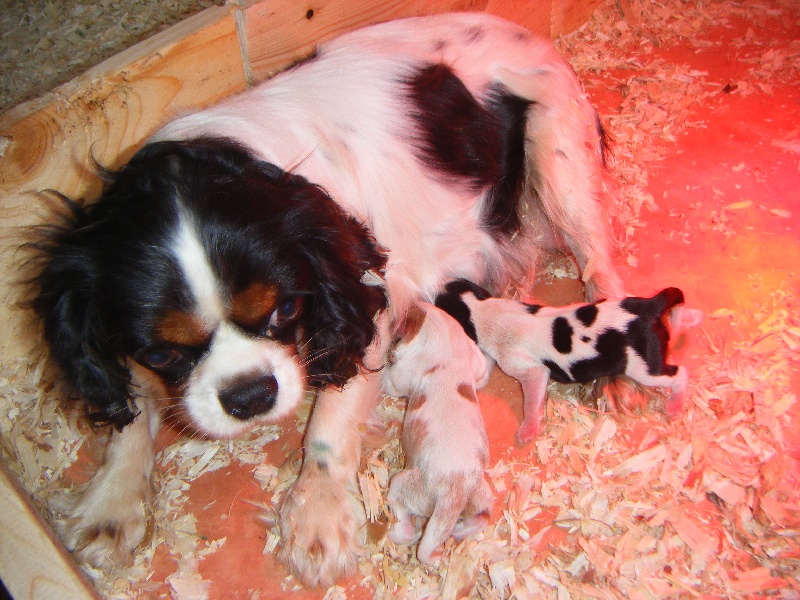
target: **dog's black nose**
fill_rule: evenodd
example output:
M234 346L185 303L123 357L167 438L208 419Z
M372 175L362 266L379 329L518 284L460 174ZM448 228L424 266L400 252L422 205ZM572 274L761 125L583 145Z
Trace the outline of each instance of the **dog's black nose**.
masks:
M233 417L240 420L246 420L270 410L275 405L278 389L278 385L274 375L259 373L240 376L228 382L218 394L220 403L225 411Z

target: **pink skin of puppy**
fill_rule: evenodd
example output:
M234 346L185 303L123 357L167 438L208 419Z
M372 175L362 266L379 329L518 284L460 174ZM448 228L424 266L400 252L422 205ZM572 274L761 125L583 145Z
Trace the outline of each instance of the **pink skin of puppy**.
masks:
M479 408L476 390L487 383L490 372L489 364L475 343L466 336L459 323L429 303L420 303L412 308L406 319L402 338L393 351L384 380L384 390L391 395L409 397L401 438L406 460L404 470L396 474L390 482L388 501L397 520L390 529L389 537L395 544L410 545L420 538L413 521L414 516L429 517L417 550L417 559L424 564L434 564L441 554L441 547L450 536L459 541L486 526L494 496L485 476L489 455L487 434Z
M601 377L625 375L644 386L670 388L670 394L666 403L666 412L671 418L680 413L684 403L688 381L686 367L671 365L666 362L671 329L694 326L702 321L702 311L677 306L684 302L683 292L676 288L668 288L649 298L632 297L559 307L547 307L526 304L515 300L490 297L487 291L465 280L448 282L445 292L436 297L436 305L454 317L485 354L494 359L502 371L518 380L522 386L524 418L516 434L519 443L527 443L540 435L546 390L550 378L561 383L586 383Z

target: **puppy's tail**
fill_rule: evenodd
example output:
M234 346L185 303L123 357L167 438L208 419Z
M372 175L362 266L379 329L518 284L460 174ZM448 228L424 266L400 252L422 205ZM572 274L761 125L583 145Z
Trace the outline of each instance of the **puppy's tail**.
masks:
M439 497L426 526L417 550L417 558L421 563L430 565L434 563L438 555L438 551L452 533L455 526L466 505L466 498L462 487L456 485L446 490Z

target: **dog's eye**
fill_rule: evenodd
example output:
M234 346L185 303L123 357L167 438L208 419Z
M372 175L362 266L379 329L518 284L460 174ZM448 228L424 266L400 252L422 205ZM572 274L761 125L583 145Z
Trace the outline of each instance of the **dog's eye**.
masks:
M302 299L298 296L285 299L280 302L273 313L270 318L270 327L279 327L284 324L295 319L300 315L302 307Z
M139 356L137 360L144 365L156 371L160 371L172 369L184 363L188 358L185 352L179 349L172 347L155 347L147 350Z

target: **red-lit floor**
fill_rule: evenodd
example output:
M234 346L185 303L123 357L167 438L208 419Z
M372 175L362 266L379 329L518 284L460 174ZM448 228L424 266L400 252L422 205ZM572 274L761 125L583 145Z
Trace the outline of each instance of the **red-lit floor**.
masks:
M798 309L800 246L800 12L786 4L746 1L722 23L704 24L712 18L697 19L690 37L666 36L671 20L651 17L652 4L633 24L623 24L615 4L603 5L608 15L594 22L624 36L602 41L580 32L573 48L595 47L601 60L610 47L637 60L602 72L575 65L619 149L636 148L637 155L616 160L648 175L638 183L658 208L643 208L621 226L631 225L618 261L630 294L646 295L670 285L683 288L689 305L705 311L703 327L689 330L678 355L694 376L692 386L706 395L691 395L685 415L668 424L657 405L611 415L617 434L609 441L620 461L661 443L678 471L684 467L689 476L671 492L640 490L633 484L646 473L634 473L629 481L607 478L605 472L592 470L584 440L566 434L584 427L595 436L596 411L582 406L586 424L569 420L579 409L562 400L551 400L545 446L514 447L513 435L522 414L517 384L498 372L479 396L490 438L492 460L535 475L534 493L543 494L538 486L563 476L567 489L589 471L597 484L640 504L652 503L654 512L634 524L656 541L637 545L643 557L664 549L669 565L638 566L634 577L624 568L637 555L624 556L614 547L623 537L600 530L579 541L569 528L552 526L559 507L550 507L524 524L531 539L530 572L540 574L524 588L520 555L483 543L475 545L477 585L470 594L508 598L508 589L484 573L497 557L512 565L518 597L541 597L530 591L538 584L553 598L561 587L577 597L590 597L600 589L610 598L709 595L713 597L798 596L800 509L797 505L800 473L800 404L775 418L784 435L783 448L762 430L775 423L763 416L764 407L800 394L800 370L794 351L800 344ZM189 559L169 552L179 546L164 543L156 547L152 564L137 573L121 572L115 589L127 596L190 598L279 598L297 586L264 550L267 526L258 520L270 498L253 476L254 464L232 463L195 479L186 493L187 501L168 518L190 514L198 518ZM753 447L754 439L771 441L771 449L756 466L758 484L737 483L766 537L772 529L785 531L786 545L770 563L741 529L740 511L717 494L698 487L708 469L721 478L728 471L715 469L717 435L730 435L720 425L740 408L742 429L720 448ZM373 540L368 552L387 552L384 581L371 569L331 590L307 590L291 594L295 598L370 598L376 585L384 597L427 597L424 586L445 573L427 573L411 564L403 580L396 552ZM640 110L675 109L658 101L671 93L708 93L698 101L689 97L672 124L677 132L673 142L635 123L631 129L612 117L637 112L630 99L636 85L649 87L648 103ZM676 519L659 529L654 516L667 494L692 524L709 527L717 546L701 561L691 554L703 551L687 542ZM580 299L577 282L567 278L543 284L532 292L539 301L566 303ZM497 523L525 491L515 476L507 475L506 491L497 490L494 515L496 539L511 539ZM782 524L763 516L756 505L772 485L787 489L770 492L787 514ZM300 435L294 433L268 445L269 459L277 466L299 445ZM589 564L574 576L556 568L557 560L567 563L583 551ZM666 3L676 14L674 27L685 25L697 3ZM691 464L682 466L680 450L691 444ZM662 481L670 478L669 463L656 464ZM673 80L658 82L660 72L688 84L672 88ZM225 538L219 549L203 553L210 543ZM643 136L638 145L626 146L632 134ZM718 13L723 5L709 4L702 11ZM295 422L288 422L283 431L296 431ZM597 556L613 557L603 566ZM549 583L543 573L556 574ZM617 182L623 189L634 182Z

